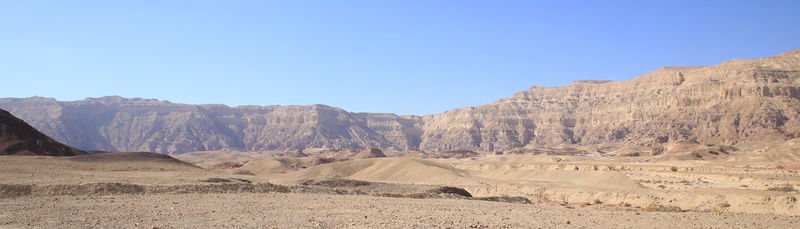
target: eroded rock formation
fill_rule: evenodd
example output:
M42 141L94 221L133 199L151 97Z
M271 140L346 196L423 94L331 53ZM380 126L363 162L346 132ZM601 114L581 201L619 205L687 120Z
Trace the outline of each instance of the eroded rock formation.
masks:
M298 106L261 106L187 105L155 100L114 97L92 98L80 101L62 102L46 98L0 99L0 107L8 110L55 139L83 149L115 151L151 151L169 153L214 150L252 151L271 150L300 150L308 148L355 149L374 147L392 150L412 150L439 151L468 150L487 152L524 148L621 143L655 147L666 142L690 140L705 144L729 145L745 141L788 139L800 136L800 50L794 50L772 57L728 61L714 66L688 67L666 67L627 81L579 81L563 87L535 87L489 104L420 117L370 113L352 113L338 108L322 105Z

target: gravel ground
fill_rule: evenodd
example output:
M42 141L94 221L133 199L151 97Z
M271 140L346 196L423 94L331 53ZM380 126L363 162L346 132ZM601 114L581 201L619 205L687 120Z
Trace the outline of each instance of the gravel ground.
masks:
M61 196L31 197L0 199L0 228L566 228L688 228L711 227L734 228L796 228L800 223L800 216L782 216L735 213L618 211L571 209L561 207L468 200L444 199L415 199L344 195L281 193L235 193L231 194L127 195L101 196Z

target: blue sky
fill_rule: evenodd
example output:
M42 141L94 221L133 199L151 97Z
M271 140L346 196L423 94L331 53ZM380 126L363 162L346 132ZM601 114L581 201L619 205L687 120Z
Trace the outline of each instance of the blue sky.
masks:
M35 1L0 0L0 97L44 96L66 101L110 95L151 98L194 104L217 103L231 105L253 105L326 104L357 112L385 112L422 115L436 113L455 108L485 104L534 86L563 86L573 81L586 79L627 80L664 66L711 65L728 60L769 56L800 47L800 1L445 1L435 0L413 1L220 1Z

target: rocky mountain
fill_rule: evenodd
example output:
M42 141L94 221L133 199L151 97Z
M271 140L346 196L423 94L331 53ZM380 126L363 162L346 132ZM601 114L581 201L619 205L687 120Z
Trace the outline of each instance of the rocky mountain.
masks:
M423 134L420 148L430 150L446 150L467 149L494 151L523 147L602 144L617 143L652 145L678 140L691 140L706 144L734 144L745 141L784 139L800 137L800 50L793 50L777 56L754 59L734 60L713 66L691 67L665 67L630 80L618 82L606 81L578 81L563 87L534 87L488 105L452 110L439 114L423 117Z
M322 105L298 106L252 106L230 107L222 105L189 105L149 99L115 97L92 98L79 101L63 102L48 98L0 99L0 107L8 109L55 138L83 149L111 151L146 151L168 153L217 150L236 151L253 151L316 148L347 149L363 149L366 145L389 149L417 148L421 134L418 125L419 117L403 117L392 114L351 113L338 108Z
M777 56L729 61L713 66L683 67L666 67L627 81L579 81L563 87L535 87L490 104L448 111L440 114L421 116L400 116L392 114L354 113L324 105L296 106L260 106L188 105L148 99L107 97L65 102L40 97L0 99L0 107L8 110L55 139L83 149L115 151L152 151L166 153L215 150L248 151L277 150L301 150L306 148L361 149L372 147L394 150L453 151L464 150L487 152L526 148L612 144L624 144L654 147L673 141L690 141L705 144L733 145L740 142L789 139L800 137L800 50L793 50Z
M87 153L62 144L41 133L23 121L15 117L7 111L0 109L0 155L30 155L53 156L65 156L86 155Z

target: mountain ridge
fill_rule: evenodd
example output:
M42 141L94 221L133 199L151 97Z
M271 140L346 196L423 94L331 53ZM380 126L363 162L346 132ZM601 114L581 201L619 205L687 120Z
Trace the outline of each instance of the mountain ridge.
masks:
M301 150L305 148L342 148L361 149L376 146L390 151L419 150L437 151L468 150L488 152L540 147L607 144L630 144L654 147L667 141L691 140L706 144L734 144L738 142L796 138L800 134L800 71L800 48L770 57L733 60L710 66L664 67L626 81L582 80L559 87L536 86L488 104L450 110L437 114L419 116L384 113L350 112L340 108L319 104L310 105L230 106L219 104L190 105L160 100L111 96L63 102L41 97L0 99L0 108L8 109L55 139L83 149L118 151L151 151L170 153L212 150L251 151L274 150Z

